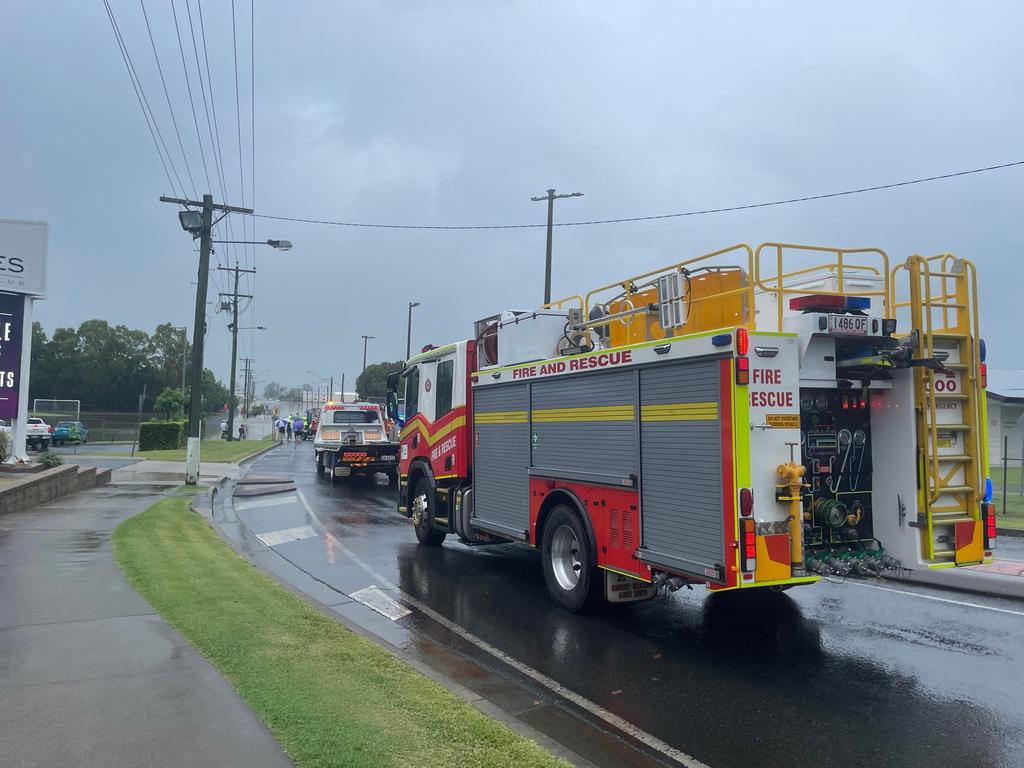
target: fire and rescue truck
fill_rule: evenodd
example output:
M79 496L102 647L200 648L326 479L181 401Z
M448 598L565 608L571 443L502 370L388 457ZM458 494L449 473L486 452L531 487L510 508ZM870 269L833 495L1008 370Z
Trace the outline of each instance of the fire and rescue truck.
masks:
M388 411L404 392L407 418L400 434L399 512L411 518L420 543L438 546L451 532L468 545L516 541L540 549L545 581L553 600L574 612L602 601L629 602L698 582L713 591L790 588L831 576L877 576L898 568L946 568L991 561L996 531L985 432L985 346L978 333L978 300L974 264L951 254L915 255L893 265L884 251L765 243L755 248L742 244L685 260L530 310L505 311L476 322L472 338L440 347L428 346L389 379Z
M368 402L342 403L328 402L321 410L314 439L314 458L318 474L329 473L332 480L336 477L347 477L358 474L367 475L378 473L386 473L392 485L398 480L398 445L391 440L382 417L382 409L380 405Z

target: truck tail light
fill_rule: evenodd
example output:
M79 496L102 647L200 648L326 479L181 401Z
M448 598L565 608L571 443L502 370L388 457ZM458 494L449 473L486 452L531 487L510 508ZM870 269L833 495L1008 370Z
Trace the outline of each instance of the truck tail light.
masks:
M746 517L750 517L752 514L753 503L752 490L749 488L741 488L739 493L740 511L741 516Z
M744 357L740 357L735 360L736 365L735 368L736 384L741 385L745 385L749 384L749 358Z
M983 389L987 388L987 363L981 362L979 366L980 381L980 385Z
M987 502L981 504L982 520L984 527L984 546L986 550L991 549L995 546L997 535L997 527L996 522L995 507L993 503Z
M749 349L749 331L744 327L740 327L736 329L736 353L740 356L747 356Z
M746 573L752 573L756 567L756 538L755 521L750 518L744 518L741 521L741 570Z

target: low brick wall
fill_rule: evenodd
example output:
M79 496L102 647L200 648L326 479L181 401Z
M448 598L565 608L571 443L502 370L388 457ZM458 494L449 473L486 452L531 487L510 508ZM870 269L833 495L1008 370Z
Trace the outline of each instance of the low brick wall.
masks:
M85 468L70 464L65 464L51 469L15 477L10 483L0 484L0 515L21 511L46 503L60 497L110 482L111 471L107 469Z

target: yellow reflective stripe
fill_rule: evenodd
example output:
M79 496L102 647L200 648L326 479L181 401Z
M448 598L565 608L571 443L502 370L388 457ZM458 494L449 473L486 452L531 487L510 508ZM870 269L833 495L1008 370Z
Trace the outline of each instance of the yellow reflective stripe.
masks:
M527 421L527 415L526 411L509 411L505 412L485 412L487 413L475 412L474 419L476 424L525 424Z
M541 409L532 411L532 421L537 422L586 421L632 421L635 417L635 411L633 405L623 405L619 406L587 407L569 408Z
M641 421L646 422L669 421L687 421L716 420L719 415L718 402L697 402L695 403L679 403L656 405L642 405L641 410Z
M400 433L400 439L403 440L413 432L418 430L421 435L431 445L438 441L466 423L465 416L460 416L455 418L443 427L433 434L430 434L422 421L418 420L406 426Z

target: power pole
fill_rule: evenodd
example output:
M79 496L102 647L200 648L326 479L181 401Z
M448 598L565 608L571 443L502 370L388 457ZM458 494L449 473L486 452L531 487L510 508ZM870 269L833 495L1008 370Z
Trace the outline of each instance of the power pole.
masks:
M237 358L238 308L239 298L252 298L252 295L238 293L240 277L242 273L256 273L255 269L241 269L236 261L235 268L217 267L218 271L234 272L234 289L232 294L218 294L222 296L231 296L233 318L230 327L232 335L232 352L230 372L229 399L229 407L227 425L227 441L234 440L234 415L236 407L236 376Z
M191 221L186 221L185 214L195 214L192 210L182 211L179 216L182 226L200 240L200 255L198 271L191 368L191 390L187 439L185 485L196 485L199 479L200 459L201 386L203 365L204 340L206 328L205 317L214 210L223 211L225 215L232 212L252 215L252 209L213 203L212 195L204 194L202 202L161 196L160 201L184 206L188 208L202 207L201 218L197 229Z
M333 401L333 396L334 392L333 387L333 374L330 378L330 390L327 396L327 401Z
M242 358L245 368L243 372L243 398L242 415L247 418L252 404L252 399L250 394L252 375L252 364L255 360L251 358Z
M552 248L553 222L553 207L555 199L583 196L583 193L576 192L565 194L556 194L555 189L548 189L546 195L542 197L531 197L531 201L547 201L548 204L545 273L544 304L548 305L551 301Z
M408 304L408 315L407 338L407 342L406 361L411 357L411 338L412 312L413 308L419 306L419 302L414 302L410 301Z
M341 402L344 403L345 401L345 375L343 372L341 380Z

